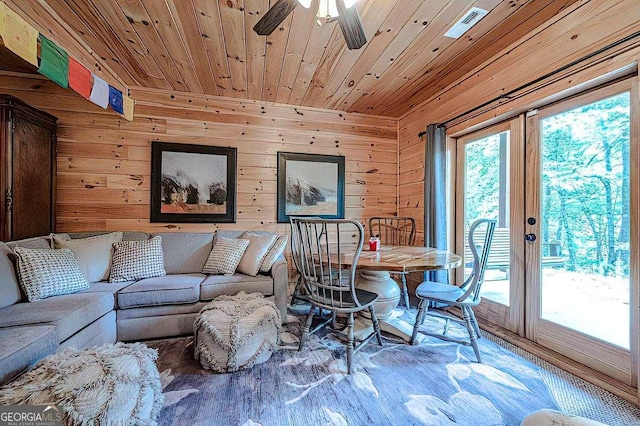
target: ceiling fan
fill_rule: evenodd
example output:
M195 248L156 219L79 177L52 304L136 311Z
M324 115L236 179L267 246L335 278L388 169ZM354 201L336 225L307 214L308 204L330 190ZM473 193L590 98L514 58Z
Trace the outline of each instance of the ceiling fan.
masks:
M318 20L318 24L333 22L337 20L347 43L347 47L351 50L361 48L367 41L363 26L355 4L359 0L320 0L317 13ZM278 0L255 25L253 29L258 35L270 35L286 18L295 8L299 4L306 8L310 7L314 0Z

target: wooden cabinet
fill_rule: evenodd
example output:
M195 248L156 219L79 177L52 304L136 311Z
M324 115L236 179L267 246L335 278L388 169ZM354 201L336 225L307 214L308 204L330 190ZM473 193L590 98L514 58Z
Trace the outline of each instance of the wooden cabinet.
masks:
M56 166L56 117L31 107L18 99L8 95L0 95L0 182L0 187L4 201L4 208L0 208L0 240L4 241L21 239L51 233L55 228L55 188Z

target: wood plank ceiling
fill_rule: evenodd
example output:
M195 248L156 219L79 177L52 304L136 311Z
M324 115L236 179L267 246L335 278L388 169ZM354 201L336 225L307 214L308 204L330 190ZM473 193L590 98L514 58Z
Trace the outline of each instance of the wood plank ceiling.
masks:
M251 28L276 0L46 0L47 4L127 85L306 106L395 117L401 116L546 21L576 0L360 0L357 4L369 42L359 50L348 50L337 22L318 26L315 22L316 0L310 10L298 6L274 33L266 37L256 35ZM488 10L489 14L458 40L442 36L472 5ZM22 0L28 3L36 3L44 0Z

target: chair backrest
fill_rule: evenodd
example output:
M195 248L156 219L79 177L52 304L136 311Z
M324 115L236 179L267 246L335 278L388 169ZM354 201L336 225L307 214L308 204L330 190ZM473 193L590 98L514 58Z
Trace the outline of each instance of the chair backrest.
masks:
M382 245L413 245L415 238L415 220L410 217L404 217L391 216L387 217L371 217L369 220L369 236L379 236Z
M460 302L469 298L476 303L479 300L481 287L484 280L484 275L486 268L489 254L497 221L492 219L478 219L470 227L468 235L468 244L472 254L473 260L473 266L470 274L461 287L467 291L457 300ZM486 223L486 228L484 232L478 231L478 234L484 234L484 240L479 252L475 240L475 234L479 227Z
M292 256L304 283L306 292L306 297L318 305L331 309L339 308L346 309L361 306L355 291L356 271L357 264L362 248L364 240L364 229L358 221L309 218L291 218L292 238Z

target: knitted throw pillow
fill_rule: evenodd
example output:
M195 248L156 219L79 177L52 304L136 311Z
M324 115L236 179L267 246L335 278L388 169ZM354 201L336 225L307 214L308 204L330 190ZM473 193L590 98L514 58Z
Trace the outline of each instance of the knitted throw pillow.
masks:
M162 245L162 240L160 236L156 236L148 240L136 241L124 241L113 243L114 250L109 282L122 282L138 280L166 275L164 264Z
M53 296L74 293L89 288L89 284L83 275L72 251L68 249L55 250L51 249L32 249L17 247L13 250L17 258L17 266L18 280L28 299L31 302Z
M215 243L204 267L202 272L206 274L218 274L233 275L245 252L248 246L250 241L245 239L230 239L222 237L216 237Z

